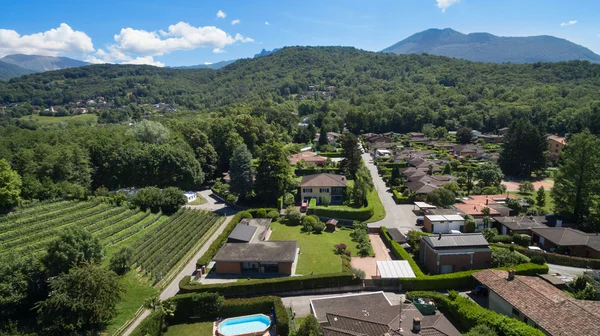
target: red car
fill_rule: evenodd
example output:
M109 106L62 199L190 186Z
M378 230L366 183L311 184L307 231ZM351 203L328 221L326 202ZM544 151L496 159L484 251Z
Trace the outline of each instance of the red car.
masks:
M302 202L300 209L300 212L306 212L308 208L308 202Z

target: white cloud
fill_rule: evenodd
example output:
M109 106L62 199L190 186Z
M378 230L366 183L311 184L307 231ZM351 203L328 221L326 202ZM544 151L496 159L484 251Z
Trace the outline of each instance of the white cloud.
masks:
M239 33L235 35L235 40L243 43L254 42L254 39L247 37L245 37Z
M269 25L271 24L267 21L265 21L265 25Z
M116 48L124 52L146 55L161 55L178 50L191 50L200 47L213 47L222 48L235 42L235 39L222 30L214 26L194 27L183 21L169 27L164 38L154 31L137 30L130 28L123 28L120 33L114 36L116 43Z
M221 10L219 10L216 15L218 19L219 18L222 19L226 18L226 13Z
M445 12L446 9L451 6L459 2L461 0L436 0L438 9L439 8L442 9L442 12Z
M213 53L217 53L217 54L226 52L222 49L220 48L214 48L213 51Z
M575 20L569 20L571 21L561 23L560 25L561 27L573 25L577 23L579 21Z
M146 56L142 57L138 57L134 59L127 61L121 63L124 64L128 64L147 65L151 65L160 67L164 67L165 64L161 62L157 61L154 60L152 56Z
M239 24L240 22L240 20L238 19L234 19L236 20L232 20L231 23L233 25Z
M55 56L73 53L88 53L94 51L92 40L85 32L73 30L67 23L61 23L59 27L43 32L27 35L21 35L14 30L0 29L0 57L10 54L20 53L25 54L33 54L51 56Z
M210 62L204 62L204 65L211 65L214 63Z

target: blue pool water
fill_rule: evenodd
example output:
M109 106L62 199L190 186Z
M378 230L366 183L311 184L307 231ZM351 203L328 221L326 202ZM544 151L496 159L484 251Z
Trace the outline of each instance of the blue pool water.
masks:
M268 329L271 323L270 318L265 315L261 314L252 315L233 318L229 318L220 323L218 329L219 329L219 333L225 336L231 336L262 331Z

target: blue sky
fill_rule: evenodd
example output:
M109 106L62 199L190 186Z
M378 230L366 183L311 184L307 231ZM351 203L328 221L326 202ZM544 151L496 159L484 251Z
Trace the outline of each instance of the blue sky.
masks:
M67 56L94 62L129 63L141 63L173 66L209 63L252 56L262 50L294 45L332 45L353 46L364 50L378 51L420 31L430 28L452 28L464 33L483 32L506 36L552 35L570 40L600 54L600 1L594 0L399 0L259 1L185 1L125 0L81 1L3 0L0 15L0 58L7 54L20 53Z

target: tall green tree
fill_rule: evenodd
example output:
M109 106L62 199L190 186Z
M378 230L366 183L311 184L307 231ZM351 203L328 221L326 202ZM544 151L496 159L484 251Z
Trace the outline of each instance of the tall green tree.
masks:
M500 169L496 164L490 163L485 163L477 167L475 174L478 180L478 183L485 187L486 186L499 186L504 176L504 175Z
M468 127L462 127L458 131L457 130L456 137L459 143L463 144L467 144L471 142L472 138L472 129Z
M158 122L147 120L143 120L135 125L133 129L130 132L138 141L153 144L161 144L167 142L170 136L170 130Z
M22 183L21 178L17 172L11 169L10 163L5 159L0 159L0 211L4 212L8 211L19 203L20 199L21 189Z
M319 148L321 146L323 146L329 144L328 137L327 135L328 131L325 127L321 127L320 130L318 141Z
M33 317L34 313L32 309L35 303L45 298L48 294L47 277L45 270L38 257L31 255L27 255L9 253L0 255L0 330L2 330L1 325L6 325L9 320L14 320Z
M542 208L545 207L546 203L546 194L545 189L542 185L537 191L536 198L536 202L538 206Z
M230 161L230 166L229 175L231 179L230 182L230 190L238 195L243 199L247 197L251 193L253 185L253 176L252 155L244 143L235 149Z
M257 198L264 204L272 204L276 203L278 197L282 196L288 189L291 184L291 180L292 168L288 162L287 155L281 143L272 141L263 146L261 156L259 160L259 164L257 169L255 187Z
M358 141L357 137L353 134L348 132L342 135L341 141L342 151L342 155L344 159L342 163L343 168L346 169L349 174L354 177L362 164L361 152L359 148Z
M318 321L314 315L311 314L307 317L306 317L299 327L297 332L296 335L299 336L320 336L322 335L321 328Z
M54 276L59 274L68 272L71 268L82 263L100 263L102 259L103 255L102 247L99 240L86 231L81 229L71 229L64 232L57 238L50 243L47 249L47 253L42 258L42 262L48 271L50 276Z
M597 136L593 135L587 129L580 133L573 135L569 140L568 144L562 152L562 162L556 175L554 187L552 189L551 194L554 200L555 208L558 213L572 217L575 222L580 224L584 222L600 196L600 153L595 149L600 148L600 140Z
M354 186L348 189L348 192L350 199L354 206L360 207L366 204L367 202L368 193L373 190L374 186L369 172L366 167L361 167L357 172L356 176L354 180Z
M512 122L508 132L505 137L502 151L500 155L499 164L504 174L512 176L530 176L532 172L537 171L545 167L546 161L544 153L547 148L547 144L544 134L527 119L519 119Z
M50 283L51 295L45 300L38 303L37 308L40 322L47 333L54 335L72 335L100 331L116 314L116 305L119 301L123 291L115 273L97 265L85 263L71 269L68 273L63 273Z

